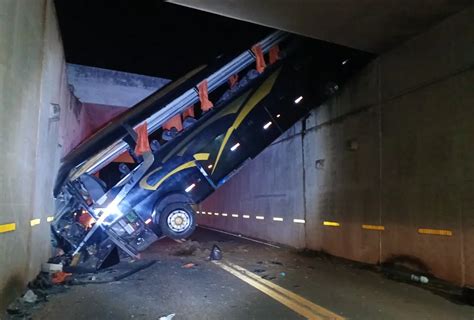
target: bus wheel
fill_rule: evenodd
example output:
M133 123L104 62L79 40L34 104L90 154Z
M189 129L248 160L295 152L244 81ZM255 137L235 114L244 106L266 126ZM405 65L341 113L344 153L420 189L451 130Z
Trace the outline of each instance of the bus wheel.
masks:
M164 235L176 240L183 239L188 237L194 232L196 225L195 213L189 204L185 203L173 203L164 208L161 214L159 221L160 227Z

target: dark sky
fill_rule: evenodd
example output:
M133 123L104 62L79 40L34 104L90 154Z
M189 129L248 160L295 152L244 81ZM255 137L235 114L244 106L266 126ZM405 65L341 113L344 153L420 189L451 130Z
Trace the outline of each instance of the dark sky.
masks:
M272 30L264 27L155 0L55 0L65 49L67 62L99 67L167 78L176 79L197 66L208 63L220 54L231 55L239 53L271 32Z

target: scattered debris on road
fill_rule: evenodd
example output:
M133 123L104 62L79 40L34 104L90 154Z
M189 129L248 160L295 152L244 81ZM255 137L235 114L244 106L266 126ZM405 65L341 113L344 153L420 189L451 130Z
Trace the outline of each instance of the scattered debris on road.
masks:
M429 281L429 279L425 276L420 276L413 274L412 273L410 277L412 281L419 282L423 284L427 284Z
M60 263L43 263L41 267L41 271L43 272L50 273L60 272L63 271L63 265Z
M217 245L213 245L210 256L210 260L221 260L222 258L222 251Z
M41 303L47 301L48 296L58 293L63 292L66 290L64 286L55 286L52 281L51 274L48 272L41 272L35 279L28 284L28 289L22 296L11 303L7 308L8 319L30 319L33 311L38 309L41 305Z
M64 292L69 289L71 285L100 284L116 282L129 276L154 264L157 260L142 260L135 262L125 260L112 267L94 272L81 272L88 271L83 268L77 268L75 272L66 272L60 271L52 273L50 272L40 272L36 278L28 284L28 289L22 296L11 303L7 308L8 319L14 320L19 319L30 319L33 312L41 308L44 302L48 301L48 297L55 294Z
M186 264L185 264L181 267L187 269L188 269L192 268L196 266L196 264L192 263L188 263Z
M38 296L30 289L22 296L24 297L21 298L23 302L28 303L34 303L38 300Z
M60 284L64 283L67 279L68 277L72 275L72 273L68 273L60 271L52 274L52 283L55 284Z

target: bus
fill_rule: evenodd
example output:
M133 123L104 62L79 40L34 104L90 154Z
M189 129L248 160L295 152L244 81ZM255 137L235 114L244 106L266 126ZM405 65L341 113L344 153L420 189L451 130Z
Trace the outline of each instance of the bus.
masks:
M112 251L118 248L133 258L162 236L183 240L190 236L196 227L195 206L229 180L249 161L254 158L311 110L339 91L344 81L368 61L367 56L355 50L316 43L312 40L279 32L275 32L250 49L233 59L218 58L213 64L200 67L157 91L112 121L82 143L64 158L56 182L54 193L57 206L52 232L55 245L62 248L71 261L99 268ZM133 166L120 165L116 181L106 183L97 176L97 172L106 170L112 160L124 154L135 160ZM183 128L163 129L163 123L194 105L193 115L185 119ZM146 123L145 139L150 139L150 149L140 155L136 150L137 143L145 138L134 130ZM212 107L198 108L203 102L199 86L206 81L208 101L212 101ZM233 78L231 87L226 80ZM267 174L273 174L270 167Z

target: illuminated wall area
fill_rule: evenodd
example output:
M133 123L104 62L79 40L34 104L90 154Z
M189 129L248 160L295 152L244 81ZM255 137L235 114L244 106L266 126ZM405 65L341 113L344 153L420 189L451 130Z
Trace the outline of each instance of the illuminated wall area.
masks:
M436 276L463 285L474 285L474 225L474 203L471 198L474 187L474 125L474 70L474 31L472 24L474 9L470 8L445 20L424 33L381 55L346 85L336 97L313 111L303 124L299 123L243 169L240 173L200 205L199 224L301 248L320 250L349 259L372 263L384 262L406 256L418 259Z

